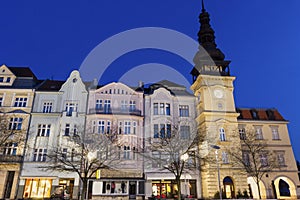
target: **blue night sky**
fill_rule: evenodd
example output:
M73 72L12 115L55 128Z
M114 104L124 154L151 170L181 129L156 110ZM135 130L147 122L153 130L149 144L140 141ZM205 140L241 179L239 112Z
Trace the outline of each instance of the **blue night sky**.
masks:
M197 41L197 33L199 29L198 16L201 10L201 0L120 0L56 1L0 1L1 10L0 27L1 32L0 43L0 64L5 64L9 66L29 66L39 79L50 78L64 80L73 69L79 69L86 57L96 46L110 37L130 29L145 27L161 27L178 31ZM300 57L300 0L283 1L267 0L205 0L205 6L211 17L211 24L215 31L217 45L231 62L231 74L237 77L235 84L235 98L237 107L277 108L286 120L290 120L289 129L292 143L296 158L300 161L300 129L300 123L298 119L299 107L297 107L300 97L299 81L300 67L298 62ZM189 71L194 67L186 61L172 53L153 48L155 49L140 49L121 55L107 67L103 77L90 77L100 79L101 84L119 80L122 75L134 67L143 65L151 71L151 63L155 63L155 71L163 66L169 66L177 70L190 81Z

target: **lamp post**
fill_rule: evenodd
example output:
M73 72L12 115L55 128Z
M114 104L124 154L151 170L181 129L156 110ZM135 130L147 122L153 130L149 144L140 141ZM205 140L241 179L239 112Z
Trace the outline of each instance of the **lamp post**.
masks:
M220 148L219 146L215 145L211 145L211 147L215 149L216 160L218 175L218 180L219 194L219 198L222 200L222 192L221 188L220 175L220 171L218 157L218 151Z
M181 155L181 161L182 159L185 163L189 158L189 157L188 153L184 153L186 154ZM187 184L186 175L186 171L185 173L185 195L187 195Z

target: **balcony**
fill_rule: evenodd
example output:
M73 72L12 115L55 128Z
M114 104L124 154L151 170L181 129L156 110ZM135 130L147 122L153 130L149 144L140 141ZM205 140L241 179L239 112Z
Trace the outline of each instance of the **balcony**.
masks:
M21 163L22 161L23 156L17 155L1 155L0 158L0 162L16 163Z
M89 114L111 114L126 115L130 115L141 116L141 110L135 109L129 109L113 108L106 109L102 108L92 108L90 109L89 110Z

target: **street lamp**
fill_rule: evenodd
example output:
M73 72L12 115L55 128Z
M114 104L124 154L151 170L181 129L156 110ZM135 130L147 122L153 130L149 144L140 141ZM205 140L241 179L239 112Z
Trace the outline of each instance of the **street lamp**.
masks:
M189 158L189 157L188 153L184 153L186 154L181 155L180 159L181 157L181 161L182 159L185 163ZM186 172L185 173L185 193L187 196L187 185Z
M215 145L211 145L211 147L215 149L216 161L218 173L218 180L219 194L219 198L222 200L222 193L220 179L220 172L218 158L218 151L220 148L219 146Z

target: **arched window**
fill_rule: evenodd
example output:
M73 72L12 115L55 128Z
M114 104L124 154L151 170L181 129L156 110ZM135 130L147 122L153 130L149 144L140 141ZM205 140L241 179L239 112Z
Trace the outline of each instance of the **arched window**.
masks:
M290 191L288 183L287 184L284 180L280 179L279 184L279 188L280 196L286 196L290 197L291 195L290 196Z

